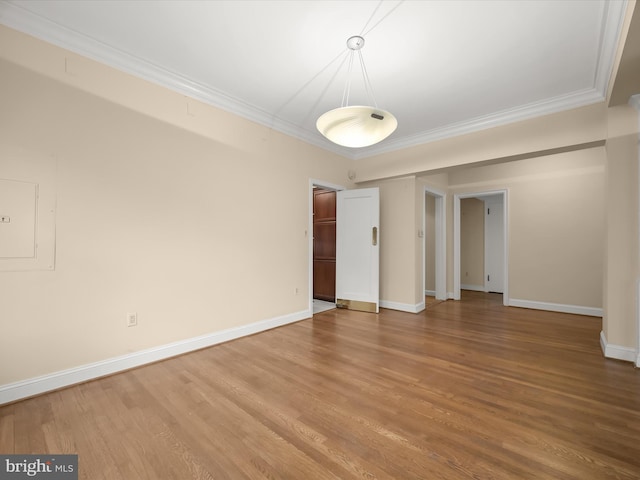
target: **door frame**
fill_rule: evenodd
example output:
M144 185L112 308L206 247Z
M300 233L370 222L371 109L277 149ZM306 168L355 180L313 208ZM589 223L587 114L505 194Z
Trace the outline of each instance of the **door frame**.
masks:
M460 240L461 221L460 204L462 198L472 198L490 195L503 195L503 234L504 238L503 265L503 305L509 306L508 256L509 247L508 240L508 189L500 189L498 190L482 191L467 193L458 193L454 194L454 219L453 224L454 236L453 269L453 300L460 300L461 296L461 281Z
M309 274L308 279L308 290L309 294L308 301L308 308L312 316L313 312L313 276L314 272L313 261L313 190L315 186L328 190L339 191L348 189L344 186L335 184L322 180L310 178L309 181L309 199L308 228L306 232L308 240L309 250L308 270Z
M435 197L435 282L436 287L435 294L436 299L445 301L448 297L446 289L446 205L446 193L442 191L426 186L425 185L422 206L422 250L423 254L422 259L422 290L424 298L426 290L426 195L430 195Z

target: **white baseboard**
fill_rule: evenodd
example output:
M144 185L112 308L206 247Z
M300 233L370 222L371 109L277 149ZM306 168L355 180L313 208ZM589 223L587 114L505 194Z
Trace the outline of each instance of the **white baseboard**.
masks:
M411 313L418 313L425 310L425 302L423 301L417 304L407 304L396 302L380 300L379 305L383 308L391 309L396 310L403 311Z
M461 289L464 290L477 291L484 292L486 291L484 287L484 285L461 284Z
M434 290L425 290L424 294L426 295L424 296L434 296L436 295L436 291Z
M588 307L573 305L558 304L554 303L533 301L509 298L509 306L534 309L582 315L601 317L603 316L603 312L602 308Z
M602 350L605 357L620 360L632 362L640 360L640 354L636 356L636 351L634 348L615 345L609 344L603 331L601 331L600 337L600 341Z
M310 310L306 310L290 314L212 333L128 354L30 379L0 386L0 405L101 377L211 346L309 318L313 315Z

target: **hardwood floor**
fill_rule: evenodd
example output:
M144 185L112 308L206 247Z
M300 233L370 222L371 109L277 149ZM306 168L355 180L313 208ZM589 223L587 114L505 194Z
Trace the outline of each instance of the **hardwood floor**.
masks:
M426 308L430 308L442 302L446 300L441 300L437 299L433 296L425 296L425 306Z
M640 372L627 363L604 359L599 347L600 318L503 307L501 295L464 292L462 302L444 301L417 315L383 309L379 315L333 309L301 322L0 408L0 453L78 453L81 479L338 479L640 479Z

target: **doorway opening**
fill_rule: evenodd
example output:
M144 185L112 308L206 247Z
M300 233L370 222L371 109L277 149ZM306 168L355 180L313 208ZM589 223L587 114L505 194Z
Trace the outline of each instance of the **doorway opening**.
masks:
M445 226L446 212L446 193L425 186L424 192L423 213L423 225L420 233L423 238L423 290L425 297L425 307L448 298L446 290L446 230Z
M508 287L508 241L507 190L492 191L463 194L455 194L454 199L454 289L453 299L461 299L461 289L482 291L502 294L505 307L509 304Z
M310 179L309 217L310 221L308 230L309 246L309 311L314 314L336 308L335 297L336 263L335 259L336 245L336 192L345 189L341 186L318 180Z

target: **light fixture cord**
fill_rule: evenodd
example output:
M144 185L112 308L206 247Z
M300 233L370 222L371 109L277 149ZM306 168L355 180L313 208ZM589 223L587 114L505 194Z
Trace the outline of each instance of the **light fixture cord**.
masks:
M372 102L376 109L378 107L377 102L376 102L373 90L363 58L362 51L358 49L359 58L362 72L364 80L365 88L367 95Z
M388 16L400 6L406 0L401 0L390 10L374 25L368 30L360 35L360 36L364 37L368 34L375 28ZM382 0L380 2L374 11L374 15L378 9L382 2ZM368 26L368 24L371 20L370 18L367 24ZM366 24L365 27L366 28Z
M353 65L354 50L350 50L349 55L349 61L347 75L347 81L346 81L342 99L341 106L342 107L348 106L350 92L351 84L351 77Z
M302 122L303 126L305 124L312 112L314 112L317 106L323 98L329 88L333 83L340 70L341 70L344 64L347 59L347 55L344 55L344 51L340 54L345 56L344 57L336 70L330 80L322 91L320 95L312 106L308 111L307 115L304 118Z
M362 37L364 36L364 32L367 27L371 21L382 4L384 0L380 0L378 4L372 13L362 30L360 34L361 38Z
M280 112L292 101L307 87L317 78L323 73L335 62L342 56L346 53L342 49L338 55L337 55L326 65L303 85L288 99L279 107L273 115L273 120L277 119ZM346 55L338 67L338 68L331 78L330 82L327 85L320 98L316 103L318 103L335 78L337 74L344 64L346 57Z

